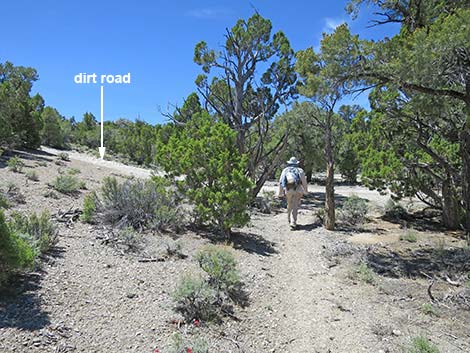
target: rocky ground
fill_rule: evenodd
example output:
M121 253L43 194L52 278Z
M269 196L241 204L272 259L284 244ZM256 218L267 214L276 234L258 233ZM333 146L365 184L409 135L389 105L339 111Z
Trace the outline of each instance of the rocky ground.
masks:
M179 235L148 234L145 254L129 255L102 243L106 230L99 226L92 227L79 221L69 224L58 222L61 237L54 250L43 259L37 271L22 278L0 296L0 352L154 352L156 347L163 353L169 352L174 332L181 332L184 338L201 337L209 343L210 352L238 352L253 353L276 352L300 353L329 352L408 352L412 337L426 336L444 352L470 352L470 296L468 292L469 252L460 233L444 231L430 219L416 218L401 221L383 220L383 206L388 197L358 186L336 186L338 204L353 193L369 201L370 215L366 224L356 227L341 226L338 231L330 232L321 227L315 214L324 196L322 186L311 185L309 195L304 199L297 231L289 230L284 208L270 214L254 213L250 225L236 232L227 246L235 253L250 301L248 307L236 309L234 317L228 317L219 325L205 323L184 325L175 310L170 296L182 274L198 271L193 256L202 245L218 240L206 232L187 231ZM148 170L100 161L78 153L72 153L70 162L57 162L56 151L49 149L42 152L22 152L18 154L26 164L26 171L34 168L40 179L36 182L28 180L24 174L13 173L6 168L5 157L0 162L0 189L15 183L25 201L12 209L25 212L48 210L57 217L61 212L81 208L85 194L98 188L102 179L110 174L122 179L131 176L146 178L151 174ZM78 177L86 182L87 189L75 196L66 196L52 191L49 185L56 176L73 168L79 170ZM179 242L185 258L165 256L167 247ZM411 227L419 240L413 244L399 239ZM263 191L275 190L275 183L268 183ZM151 256L165 261L141 262ZM433 313L423 309L423 305L432 305ZM411 202L407 208L420 208L419 204Z

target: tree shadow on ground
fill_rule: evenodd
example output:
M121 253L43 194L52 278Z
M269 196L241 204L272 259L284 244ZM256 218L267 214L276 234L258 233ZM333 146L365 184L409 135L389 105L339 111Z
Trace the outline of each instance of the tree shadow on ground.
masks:
M446 278L446 276L455 276L464 274L470 272L470 250L463 248L444 248L440 246L426 248L393 250L384 248L370 249L367 254L367 262L377 273L392 277L400 277L404 276L411 277L437 277Z
M275 247L276 243L267 240L260 235L252 233L242 232L232 232L229 238L220 234L219 234L209 227L199 226L195 226L188 228L194 231L200 236L207 239L214 244L222 244L231 243L234 248L243 250L251 254L253 253L264 256L269 256L278 253Z
M440 219L433 214L430 215L423 211L419 211L414 213L407 213L399 217L390 215L385 215L380 218L383 220L395 224L399 224L403 228L411 228L415 229L419 231L424 231L441 232L447 230L442 223Z
M324 192L311 192L306 195L303 196L301 205L305 208L309 209L310 208L320 208L324 207L325 199L326 197ZM338 206L342 205L347 198L347 197L343 196L343 195L335 193L335 204Z
M5 168L9 159L15 156L17 156L22 159L31 161L44 162L53 162L53 160L56 156L53 154L43 151L39 150L21 149L22 150L7 151L4 155L0 157L0 168Z
M318 219L318 221L308 224L297 224L296 228L292 230L295 231L311 231L315 229L319 228L323 226L323 225Z
M20 275L5 288L0 291L0 328L16 328L29 331L39 330L51 324L48 313L41 308L42 300L37 292L41 289L41 282L45 272L43 269L39 269L35 272ZM53 247L49 253L43 256L43 261L48 262L58 257L63 257L64 249L60 247Z
M42 273L35 273L21 276L16 281L12 283L8 289L0 293L0 328L18 328L24 330L32 331L41 329L50 324L50 320L48 314L41 309L41 300L37 293L41 286Z
M263 237L259 235L252 233L241 232L237 232L233 233L230 239L235 249L240 249L245 251L251 254L255 254L265 256L270 256L279 252L275 249L275 243L267 240Z

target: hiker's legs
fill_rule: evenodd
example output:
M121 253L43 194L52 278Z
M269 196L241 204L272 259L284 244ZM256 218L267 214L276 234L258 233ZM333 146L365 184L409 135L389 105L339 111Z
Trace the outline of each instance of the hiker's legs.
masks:
M292 215L294 223L295 226L297 224L297 220L298 210L300 206L302 194L296 191L292 198L292 204L293 202L292 211Z
M286 192L287 204L287 210L288 222L290 225L291 221L291 215L293 208L295 196L294 198L294 192L293 192L289 190L289 191Z

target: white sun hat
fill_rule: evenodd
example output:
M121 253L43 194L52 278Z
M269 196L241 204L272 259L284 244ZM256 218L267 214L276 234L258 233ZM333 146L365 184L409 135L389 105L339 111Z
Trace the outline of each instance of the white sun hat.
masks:
M299 163L299 162L295 157L291 157L287 163L289 165L298 165Z

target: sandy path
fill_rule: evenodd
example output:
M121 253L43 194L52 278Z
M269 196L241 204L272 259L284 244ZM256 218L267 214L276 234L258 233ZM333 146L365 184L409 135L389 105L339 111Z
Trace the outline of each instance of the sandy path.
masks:
M362 299L342 281L338 281L336 269L330 269L322 254L323 247L331 241L331 234L320 227L290 231L284 212L268 219L264 218L262 226L258 223L250 230L255 233L261 233L268 240L277 245L278 253L264 258L261 267L252 270L264 273L262 294L258 293L250 315L247 319L252 327L260 327L261 336L253 339L257 341L255 347L247 347L247 351L252 352L254 348L264 352L284 352L295 353L318 352L372 352L371 348L385 348L378 338L371 333L369 326L371 320L370 311L372 307L381 304ZM304 210L299 217L300 226L314 223L313 212Z

